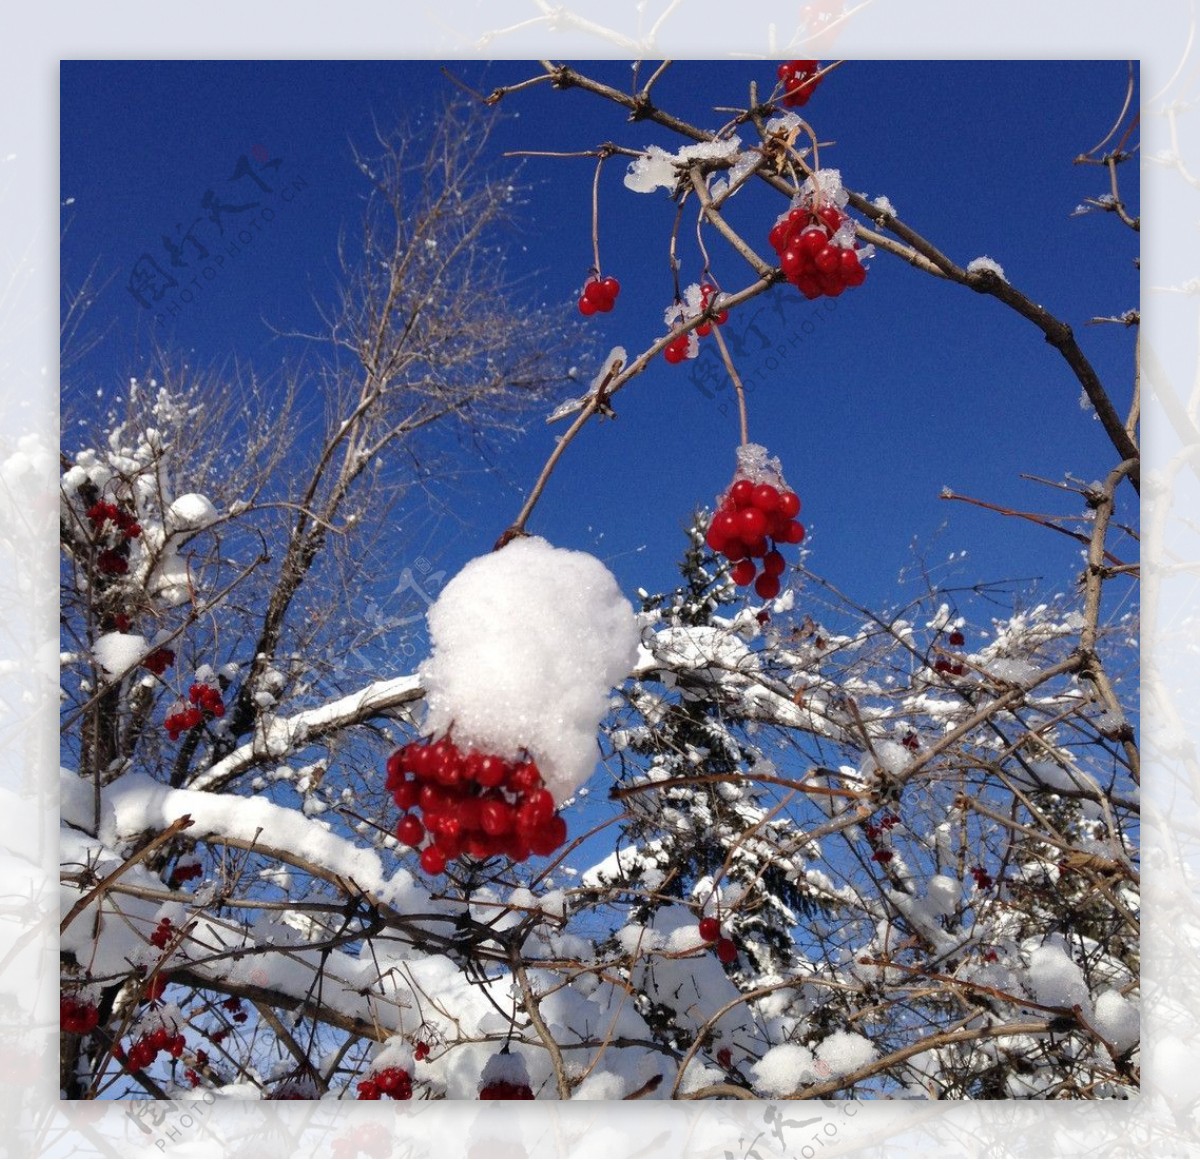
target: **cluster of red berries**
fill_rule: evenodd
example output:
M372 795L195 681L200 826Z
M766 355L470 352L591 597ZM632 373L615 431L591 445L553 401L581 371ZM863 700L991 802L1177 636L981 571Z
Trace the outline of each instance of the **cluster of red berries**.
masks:
M867 837L873 841L879 838L882 833L890 832L901 820L897 815L891 813L883 815L878 824L870 823L865 827Z
M549 856L567 840L567 825L556 812L554 798L544 786L539 769L531 758L512 763L494 755L461 751L448 736L432 742L410 742L388 758L386 785L402 815L395 831L400 842L416 849L428 836L431 840L420 852L420 867L432 876L442 873L448 863L464 854L479 860L502 854L522 863L532 854Z
M801 206L793 207L780 217L769 233L768 240L779 258L781 269L787 281L797 287L809 301L823 296L838 297L846 288L862 285L867 273L852 239L846 244L833 240L849 217L834 205L816 208Z
M795 492L780 489L766 482L756 484L746 477L735 480L722 500L708 528L706 542L713 551L735 562L730 574L736 585L745 586L754 583L756 593L763 600L774 599L779 593L786 564L775 544L780 543L798 544L805 538L805 528L795 518L802 506ZM762 559L762 575L758 574L754 558Z
M193 856L189 856L178 860L169 877L169 886L175 888L186 882L203 876L203 864L199 859Z
M620 284L616 278L610 276L602 278L594 274L586 284L578 302L579 312L585 316L590 316L598 312L605 313L612 311L620 291Z
M898 815L888 813L883 816L878 823L869 823L865 828L866 835L869 841L875 843L883 835L889 833L901 820ZM893 860L895 852L885 846L874 850L871 856L871 860L885 865Z
M945 657L939 657L934 664L934 670L939 673L955 676L965 676L965 665L961 659L952 659ZM952 647L959 648L965 646L965 636L960 630L954 630L947 637L948 644Z
M995 883L993 878L982 866L975 866L970 869L970 873L977 887L982 890L990 887Z
M422 1041L415 1043L414 1052L414 1058L418 1063L428 1058L430 1051L429 1045Z
M667 362L677 364L693 356L693 349L689 331L678 335L664 348L663 354ZM702 337L709 335L713 324L721 326L728 320L728 310L722 309L714 314L712 319L702 323L694 329L695 335ZM700 306L701 312L707 311L714 297L718 292L716 287L710 283L701 283L700 288Z
M186 1047L186 1039L181 1032L170 1032L165 1025L159 1025L153 1032L143 1035L131 1044L126 1052L118 1043L113 1054L132 1071L140 1071L154 1063L161 1051L166 1051L174 1059L179 1059Z
M180 706L165 718L164 725L172 742L177 740L180 734L199 725L208 717L222 718L225 713L225 706L219 690L211 685L200 683L193 683L189 690L189 706Z
M384 1094L396 1100L411 1100L413 1092L411 1077L407 1071L398 1067L387 1067L368 1076L358 1083L358 1100L380 1100Z
M69 995L62 995L60 999L60 1025L63 1032L84 1035L94 1030L98 1023L98 1012L94 1003Z
M145 982L142 987L141 1002L148 1003L156 1003L162 998L169 980L169 975L160 971L155 971Z
M792 60L783 62L778 66L777 75L784 88L784 93L779 102L786 107L800 107L806 105L821 80L815 76L820 70L819 62L814 60Z
M128 570L129 543L140 536L142 530L133 514L108 501L99 500L87 510L86 515L92 526L93 533L97 539L108 538L109 544L98 553L95 566L99 572L110 575L125 575Z
M535 1098L528 1084L515 1083L504 1080L496 1080L482 1087L479 1092L478 1100L531 1100Z
M224 1010L230 1013L232 1018L233 1022L240 1024L245 1023L248 1018L248 1013L243 1009L241 997L232 996L222 1001L221 1006ZM216 1041L215 1037L211 1037L215 1043Z
M169 917L163 917L149 937L150 943L160 949L164 949L174 934L172 922Z
M718 960L723 964L727 965L735 961L737 957L737 949L732 940L721 935L721 927L720 922L716 917L706 916L700 920L698 929L701 939L707 943L715 943L715 950Z
M147 654L142 661L142 666L155 675L161 676L168 667L174 663L175 657L174 651L168 648L160 647Z

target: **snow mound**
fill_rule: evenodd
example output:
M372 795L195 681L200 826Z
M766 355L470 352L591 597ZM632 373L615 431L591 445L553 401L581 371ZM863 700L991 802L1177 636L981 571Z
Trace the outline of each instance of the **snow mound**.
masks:
M836 1031L820 1043L816 1051L817 1061L826 1065L830 1074L837 1076L849 1074L873 1062L878 1056L877 1048L867 1039L856 1033L845 1031Z
M1090 1010L1090 1000L1086 984L1079 967L1061 946L1051 941L1031 952L1029 959L1028 981L1031 992L1040 1004L1070 1008L1078 1004L1084 1009L1085 1013Z
M1115 990L1106 990L1097 997L1091 1022L1095 1028L1119 1053L1126 1051L1140 1040L1140 1020L1138 1007Z
M196 493L190 493L177 498L168 509L166 522L173 531L197 530L206 527L217 520L218 516L216 509L206 496Z
M629 674L636 658L639 632L634 610L621 593L614 577L596 558L582 552L556 548L539 537L526 537L468 563L446 586L427 615L433 653L419 670L427 695L426 730L437 735L452 729L457 745L514 759L525 749L534 758L555 801L560 804L590 776L597 758L597 728L607 709L609 690Z
M117 632L112 632L98 637L93 647L93 655L97 663L111 679L120 677L138 665L149 650L148 643L143 635Z
M769 1049L750 1069L756 1090L767 1096L784 1096L817 1079L813 1054L808 1048L798 1044L785 1043Z

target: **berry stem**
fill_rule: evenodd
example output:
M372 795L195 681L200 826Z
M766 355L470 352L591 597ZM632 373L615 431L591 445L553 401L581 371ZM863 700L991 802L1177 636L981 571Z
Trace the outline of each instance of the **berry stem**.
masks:
M594 175L592 195L592 233L594 265L596 276L600 276L601 271L599 245L599 189L602 167L607 154L602 150L598 157Z
M568 446L592 416L601 410L608 410L608 387L611 381L619 376L623 366L622 360L616 359L609 367L602 381L590 395L576 418L568 429L558 440L534 484L526 501L513 524L503 533L496 545L496 549L502 547L515 537L526 534L525 525L538 501L555 467Z
M723 362L733 384L737 396L739 417L741 446L746 446L749 442L747 409L743 384L734 365L726 344L719 327L714 326L711 332L717 344Z

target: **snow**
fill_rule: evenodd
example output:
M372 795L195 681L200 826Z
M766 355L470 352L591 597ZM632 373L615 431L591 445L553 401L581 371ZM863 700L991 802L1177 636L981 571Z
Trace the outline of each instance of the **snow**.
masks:
M734 137L727 140L715 140L682 147L674 155L655 145L648 146L643 154L630 163L624 179L625 186L633 192L650 193L662 187L672 192L677 184L679 170L697 162L732 161L740 151L740 138Z
M638 626L633 610L606 567L587 553L556 548L539 537L526 537L470 562L447 584L427 614L432 654L419 670L427 698L426 731L437 735L452 729L458 746L516 759L524 749L534 758L555 801L562 803L590 776L598 757L596 731L608 708L609 690L627 677L637 656Z
M176 499L171 505L166 514L166 524L172 531L191 531L201 529L216 521L218 517L216 510L207 497L198 493L188 493Z
M1039 947L1030 954L1027 975L1029 988L1034 998L1041 1004L1070 1008L1077 1004L1086 1012L1091 1009L1089 995L1081 970L1056 940Z
M999 263L987 256L981 256L972 260L967 267L967 274L977 274L986 272L994 275L1003 281L1007 281L1003 268Z
M523 1055L519 1052L501 1051L491 1056L484 1067L479 1082L480 1089L492 1083L505 1082L516 1085L530 1086L529 1071Z
M812 1051L802 1045L787 1043L771 1048L749 1069L756 1088L765 1096L784 1096L805 1085L815 1082L817 1078Z
M878 1056L877 1049L869 1040L857 1033L840 1030L835 1032L820 1043L816 1051L817 1064L825 1064L830 1074L840 1076L853 1072L873 1062Z
M98 637L93 647L93 655L97 663L110 678L119 678L137 666L149 650L149 644L143 635L113 632Z
M1097 996L1091 1022L1097 1031L1121 1053L1126 1051L1140 1040L1140 1017L1138 1007L1115 990L1106 990Z

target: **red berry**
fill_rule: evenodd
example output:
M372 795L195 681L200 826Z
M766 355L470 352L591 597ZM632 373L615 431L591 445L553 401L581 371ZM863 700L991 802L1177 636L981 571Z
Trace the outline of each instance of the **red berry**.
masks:
M422 1041L415 1044L414 1057L417 1062L422 1061L428 1057L430 1049L427 1043Z
M764 573L769 576L779 577L785 571L786 565L784 558L780 552L776 551L770 551L764 558L763 563Z
M425 836L425 828L420 819L413 814L406 813L400 820L397 826L396 835L399 841L407 846L414 847L418 846Z
M708 916L701 919L699 923L699 933L701 938L706 942L716 942L720 936L720 922L714 917Z
M779 509L781 513L789 519L793 519L799 512L801 508L801 502L798 496L794 492L788 491L784 491L780 494L779 501Z
M744 541L752 541L765 535L767 528L767 521L764 513L753 506L740 510L737 516L738 524L738 534Z
M778 507L780 500L780 493L775 487L767 483L763 483L754 488L752 502L757 509L765 514L773 513Z
M792 520L788 526L784 538L787 543L793 544L797 544L803 541L805 537L805 529L803 525L796 520Z
M841 252L837 247L827 245L814 255L814 264L819 273L823 275L835 275L839 273L841 268Z
M811 259L815 260L816 256L828 248L828 236L825 231L818 226L810 226L801 233L799 240L799 246Z
M600 287L604 295L610 310L620 291L620 283L615 277L607 276L600 283Z
M890 863L894 856L892 850L882 849L874 852L871 859L882 864Z
M777 576L762 574L755 582L755 591L762 600L771 600L778 596L781 588L781 583Z
M820 220L829 230L831 234L835 233L843 222L847 220L846 215L835 206L825 206L817 211L817 216Z
M530 849L533 854L544 857L548 856L565 843L568 833L566 821L559 815L555 814L530 835Z
M745 508L750 506L753 501L755 486L751 480L745 479L738 479L730 489L728 495L733 504L737 508Z
M445 871L447 860L445 852L437 846L430 846L422 850L419 861L422 868L426 873L436 877Z
M735 961L737 957L737 950L735 944L729 938L720 938L716 944L716 954L720 962L727 965Z
M744 559L735 564L731 572L731 577L736 585L744 587L752 583L756 574L756 567L750 559Z
M507 780L508 788L517 793L527 793L542 787L542 780L537 765L532 761L527 760L515 766Z
M960 647L965 645L965 636L961 631L955 630L949 634L948 641L951 646Z

